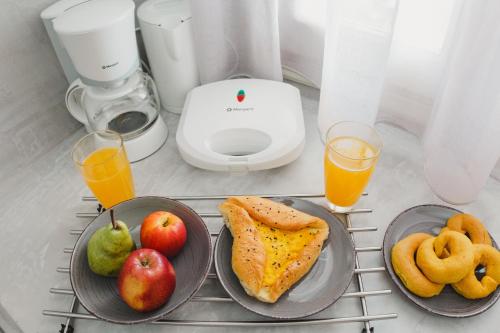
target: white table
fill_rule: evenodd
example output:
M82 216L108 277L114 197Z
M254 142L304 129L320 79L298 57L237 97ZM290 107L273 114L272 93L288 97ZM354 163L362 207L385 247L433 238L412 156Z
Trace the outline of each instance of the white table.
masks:
M51 287L70 288L68 276L55 271L58 266L68 266L69 255L62 252L63 247L72 247L76 239L68 234L70 229L83 228L89 220L75 218L76 211L91 211L93 206L80 200L81 196L90 194L72 163L69 153L73 144L85 133L81 130L35 162L29 168L14 175L0 190L3 200L0 216L2 229L0 233L2 274L0 274L0 325L8 331L15 330L16 325L24 332L56 332L64 319L42 316L42 309L64 310L68 308L71 297L48 294ZM143 161L133 164L133 171L138 195L189 195L273 193L323 193L322 157L323 149L316 126L318 99L318 91L301 86L307 137L305 151L299 159L287 166L273 170L255 172L244 176L210 172L191 167L181 160L175 144L175 130L179 116L165 113L170 132L167 143L156 154ZM398 213L412 206L425 203L443 203L431 193L423 174L421 146L413 135L392 126L379 124L377 128L382 135L385 146L368 191L369 195L359 202L359 207L375 208L374 212L353 217L354 226L373 225L379 227L379 231L356 235L359 246L381 245L385 228ZM370 314L397 312L398 319L372 322L378 332L498 332L499 304L480 316L463 320L450 319L429 315L405 299L395 288L385 273L364 274L365 289L393 289L393 295L371 297L367 299ZM500 240L500 183L491 179L475 203L458 208L471 212L482 219L494 237ZM116 326L97 321L76 320L74 324L76 332L190 332L195 331L212 332L245 332L249 329L196 328L164 326ZM185 305L176 317L208 320L227 319L258 319L233 304L218 304L198 303ZM360 315L359 298L341 300L319 316ZM359 332L362 326L359 322L325 327L321 326L307 327L307 332ZM384 266L380 253L367 253L359 255L363 267ZM302 332L305 327L257 329L253 331L275 331ZM209 228L216 230L220 224L215 223Z

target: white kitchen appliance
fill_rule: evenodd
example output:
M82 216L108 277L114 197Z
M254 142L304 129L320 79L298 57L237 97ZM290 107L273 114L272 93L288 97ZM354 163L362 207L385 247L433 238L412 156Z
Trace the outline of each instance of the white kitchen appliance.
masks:
M52 44L57 57L60 63L66 78L69 83L74 82L79 76L72 63L70 58L58 37L53 27L53 20L64 13L65 11L78 4L88 1L89 0L59 0L42 11L40 15Z
M188 94L177 131L176 139L179 150L185 161L199 168L220 171L241 172L274 168L290 163L301 154L305 141L305 133L300 94L297 88L285 83L275 81L256 79L235 79L211 83L195 88Z
M67 9L53 20L53 27L79 75L81 82L73 83L68 90L66 100L69 111L90 130L103 130L110 129L118 132L122 135L128 156L130 161L137 161L150 155L160 148L167 138L168 130L159 112L160 106L155 84L149 75L141 71L135 32L134 15L135 3L130 0L88 0Z
M186 96L190 90L200 84L194 49L191 24L191 12L188 0L147 0L138 9L137 14L149 63L157 86L162 106L167 110L176 113L181 113Z

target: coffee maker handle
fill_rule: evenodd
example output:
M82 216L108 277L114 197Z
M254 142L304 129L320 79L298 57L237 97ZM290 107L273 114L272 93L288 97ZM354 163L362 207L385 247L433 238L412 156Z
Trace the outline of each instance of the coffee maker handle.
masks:
M85 85L80 81L82 80L78 79L73 81L66 92L65 99L66 106L71 115L77 120L81 123L87 126L88 124L88 120L84 111L81 105L81 95L84 89L85 89Z

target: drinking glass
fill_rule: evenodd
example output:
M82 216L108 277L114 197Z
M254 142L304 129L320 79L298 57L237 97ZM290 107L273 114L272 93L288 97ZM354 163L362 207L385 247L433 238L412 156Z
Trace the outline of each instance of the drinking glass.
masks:
M327 132L324 160L325 193L329 208L336 212L348 212L360 197L369 181L375 165L378 159L382 146L382 142L379 136L373 127L362 123L349 121L344 121L333 124Z
M131 199L135 196L133 180L129 161L128 161L122 137L117 132L107 130L105 131L99 131L90 133L78 141L74 147L72 153L73 160L81 172L86 183L103 207L107 209L123 201Z

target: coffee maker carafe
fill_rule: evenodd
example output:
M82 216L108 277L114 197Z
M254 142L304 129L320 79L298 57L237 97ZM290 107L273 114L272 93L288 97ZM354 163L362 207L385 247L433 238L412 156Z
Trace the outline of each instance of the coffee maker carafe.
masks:
M81 79L71 83L66 96L66 103L71 114L86 126L87 130L114 130L122 135L130 162L145 158L160 148L167 138L168 130L159 112L160 104L155 84L151 77L140 69L140 65L135 31L134 14L135 3L131 0L92 0L75 5L54 20L54 28Z

